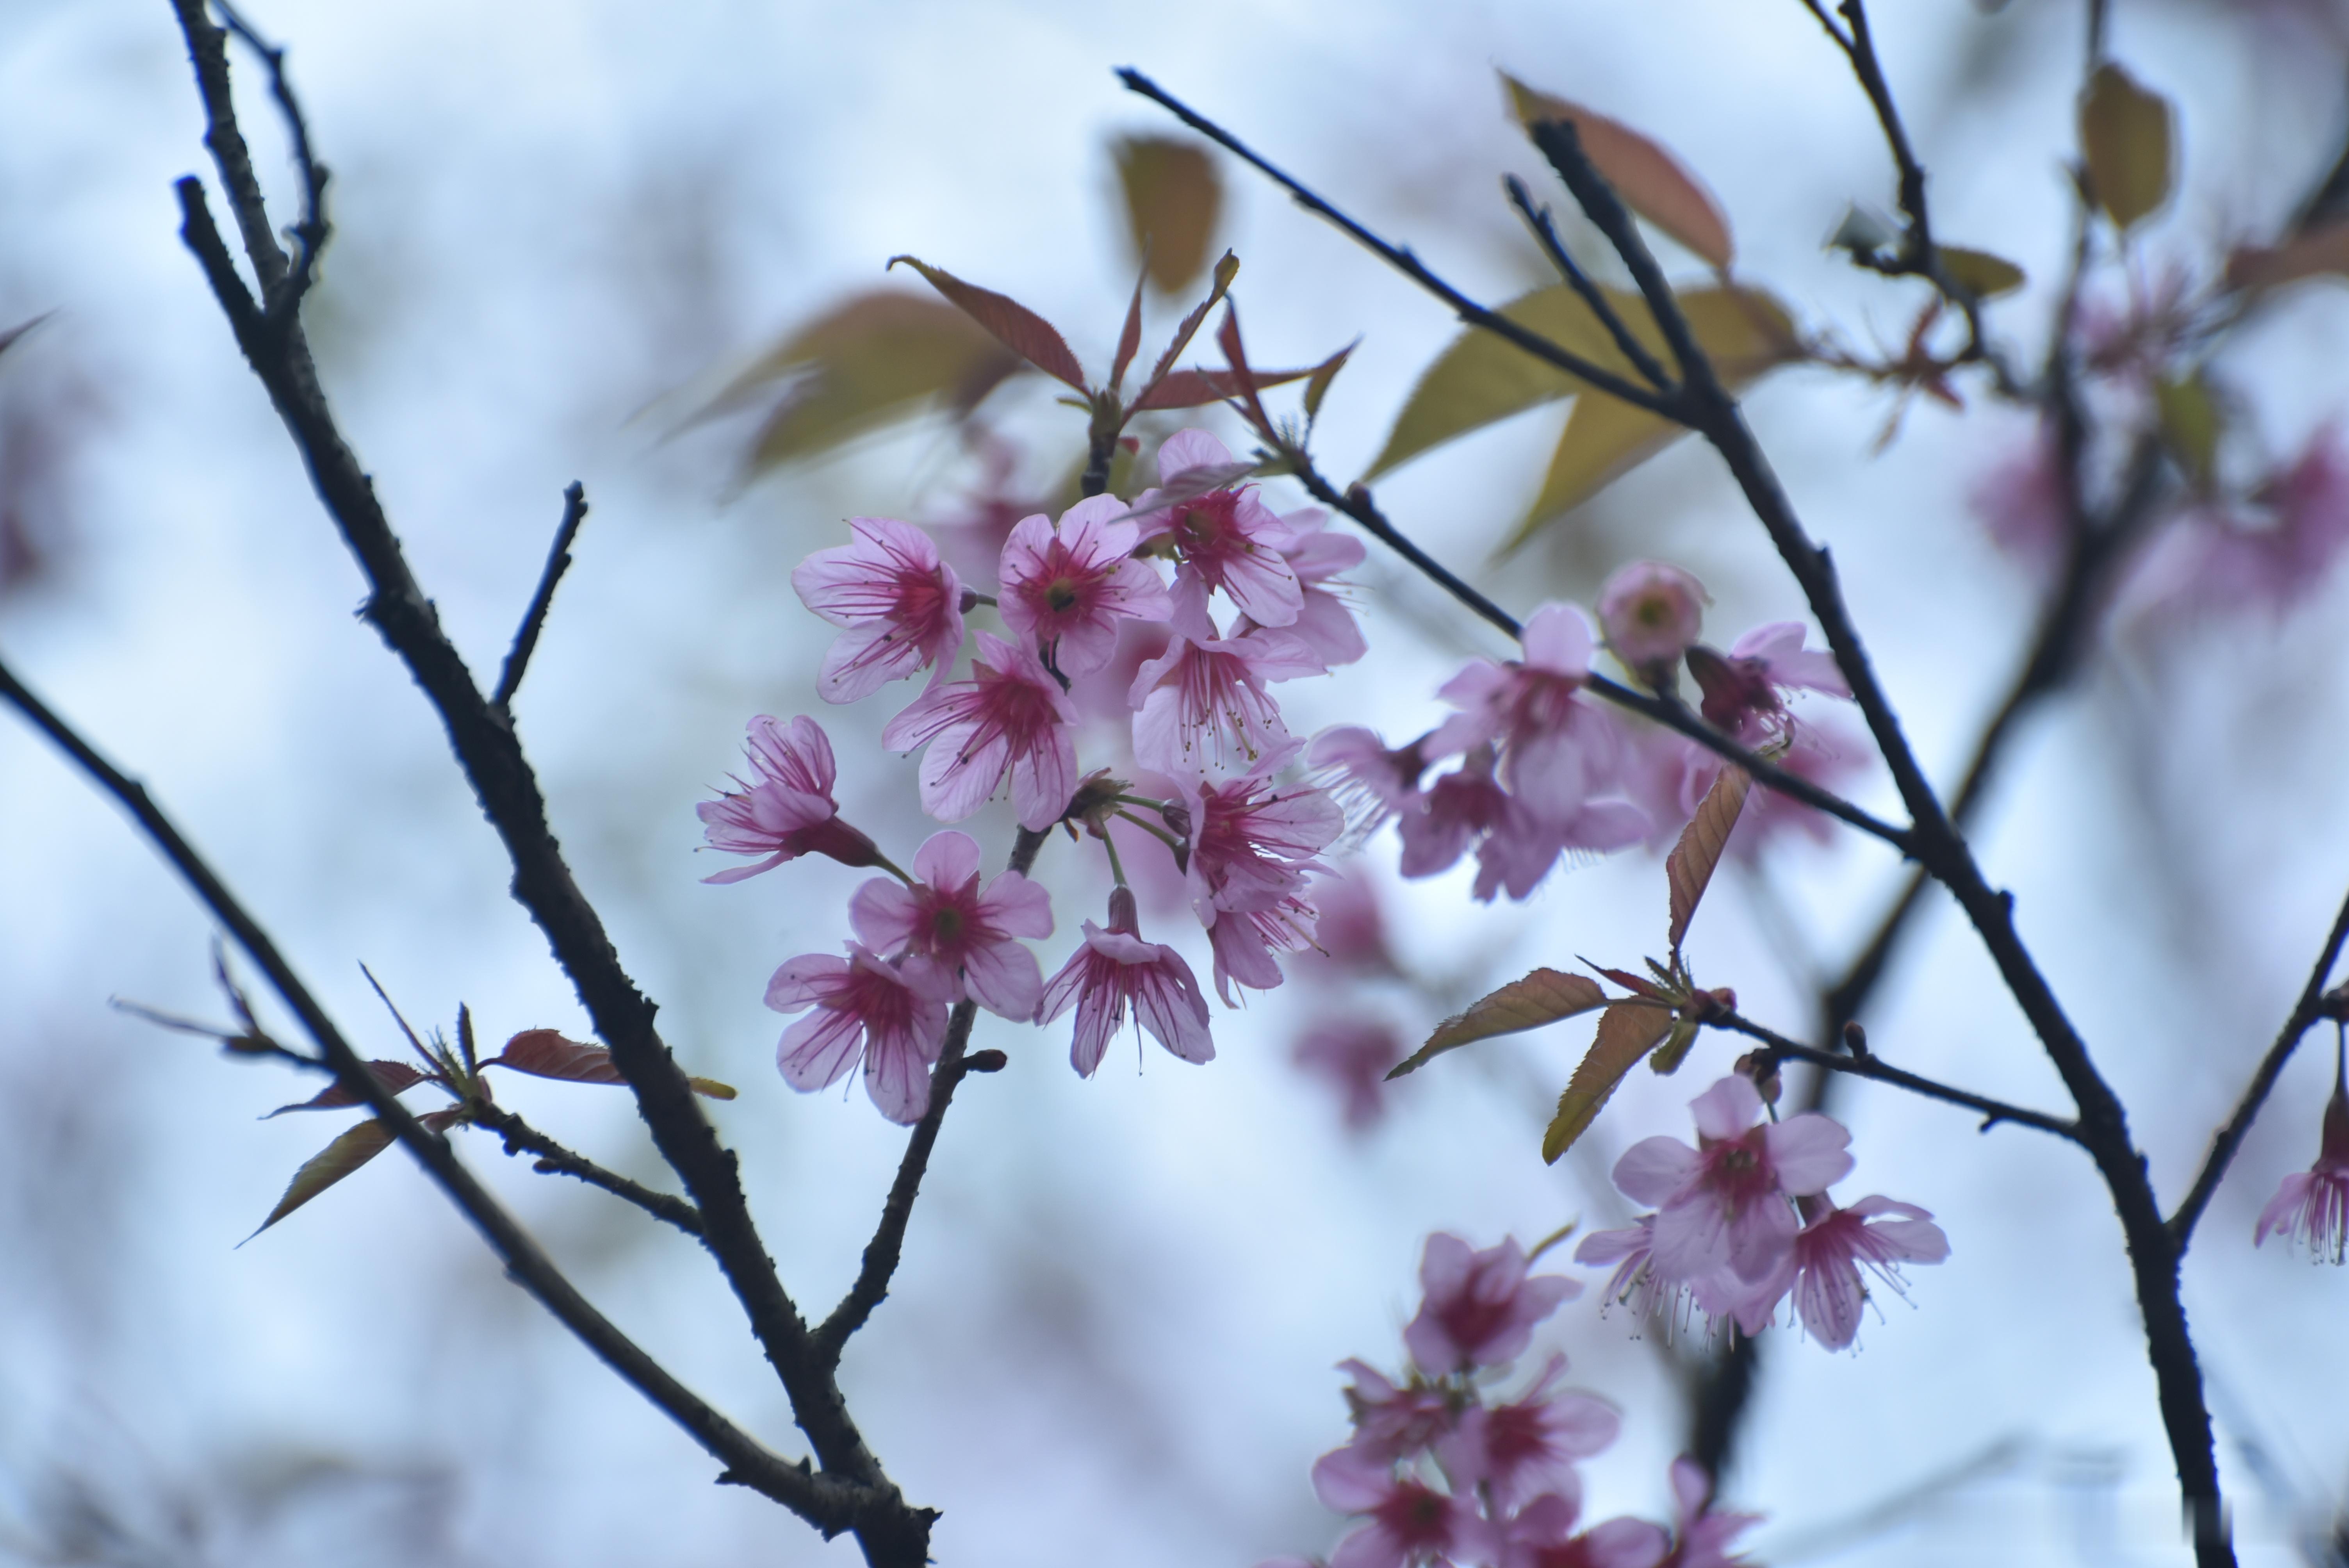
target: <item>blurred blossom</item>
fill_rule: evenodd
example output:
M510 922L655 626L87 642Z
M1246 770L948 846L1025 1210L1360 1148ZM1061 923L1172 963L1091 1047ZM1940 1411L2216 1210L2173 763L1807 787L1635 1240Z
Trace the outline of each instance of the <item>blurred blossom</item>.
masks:
M1440 1233L1428 1238L1420 1272L1424 1298L1420 1312L1404 1329L1404 1339L1415 1363L1430 1376L1440 1377L1476 1367L1499 1366L1520 1355L1530 1342L1533 1326L1583 1290L1579 1283L1562 1275L1528 1276L1528 1261L1513 1237L1487 1250L1473 1251L1462 1239Z
M1967 500L1995 544L2035 573L2052 574L2061 563L2068 546L2070 521L2059 449L2053 425L2044 420L2035 427L2026 443L1996 463L1974 483Z
M1610 651L1650 686L1661 688L1671 685L1678 661L1701 634L1703 606L1711 601L1701 583L1686 571L1665 563L1640 560L1616 570L1604 585L1598 604L1599 618Z
M1381 1020L1359 1016L1339 1017L1316 1024L1298 1037L1292 1048L1292 1059L1300 1069L1324 1081L1340 1097L1342 1122L1350 1131L1364 1132L1385 1115L1384 1076L1406 1055L1403 1043L1392 1027Z
M2204 614L2248 612L2280 617L2323 588L2349 538L2349 458L2335 427L2316 430L2297 458L2258 486L2247 505L2198 508L2178 518L2149 549L2127 588L2126 616L2157 621Z

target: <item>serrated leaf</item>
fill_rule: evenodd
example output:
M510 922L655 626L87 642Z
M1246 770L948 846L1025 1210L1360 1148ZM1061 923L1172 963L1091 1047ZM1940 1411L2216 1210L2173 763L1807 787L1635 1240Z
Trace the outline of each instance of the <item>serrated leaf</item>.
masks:
M2092 196L2116 225L2125 231L2161 207L2168 198L2174 183L2173 150L2174 110L2167 99L2139 85L2118 63L2107 62L2097 68L2082 97L2079 111L2079 136Z
M367 1162L391 1144L395 1136L386 1123L371 1119L347 1130L299 1168L275 1206L253 1234L257 1235Z
M607 1047L571 1040L550 1028L524 1030L511 1037L502 1054L484 1061L481 1066L501 1066L542 1078L590 1084L624 1085L626 1081L617 1068ZM696 1091L707 1097L724 1100L737 1098L737 1090L717 1080L692 1077L688 1080Z
M394 1059L374 1059L366 1063L371 1074L386 1091L396 1095L425 1080L429 1075L404 1061ZM309 1100L281 1106L261 1119L267 1119L293 1111L346 1108L362 1103L361 1098L337 1080Z
M1938 248L1941 263L1951 280L1977 299L1986 300L2002 295L2023 286L2027 277L2021 267L1992 253L1968 248L1943 245Z
M2340 222L2313 229L2274 247L2241 247L2231 253L2226 264L2225 280L2230 288L2240 290L2267 289L2314 276L2349 274L2349 222Z
M1205 267L1221 209L1222 187L1213 154L1202 143L1160 137L1127 137L1112 144L1135 258L1146 263L1148 279L1162 293L1177 294L1195 283Z
M1670 902L1669 944L1677 954L1688 925L1708 885L1739 816L1751 786L1751 777L1741 769L1725 765L1698 806L1666 861Z
M1193 369L1172 372L1163 377L1148 393L1131 406L1133 411L1193 407L1216 403L1244 394L1239 379L1229 371ZM1252 372L1253 381L1260 388L1287 384L1315 376L1318 367Z
M893 256L887 264L891 269L902 263L915 268L949 302L1027 361L1081 393L1091 395L1080 365L1060 332L1039 315L1005 295L968 283L910 255Z
M1135 407L1156 406L1148 401L1163 381L1167 378L1174 361L1181 356L1213 307L1224 298L1241 266L1234 252L1226 251L1214 267L1209 295L1183 318L1154 366L1151 376L1136 400Z
M1608 1000L1601 987L1588 977L1543 967L1498 988L1438 1026L1422 1048L1385 1075L1391 1079L1405 1076L1436 1056L1484 1038L1540 1026L1605 1005Z
M2167 442L2189 478L2199 484L2207 483L2212 476L2222 424L2220 410L2207 384L2198 375L2179 379L2163 378L2155 385L2157 406Z
M1669 1076L1676 1072L1686 1057L1700 1032L1700 1026L1693 1016L1683 1015L1675 1017L1666 1038L1648 1057L1651 1071L1662 1076Z
M1309 422L1318 418L1319 408L1335 377L1347 362L1353 349L1361 340L1358 337L1354 343L1339 351L1314 369L1304 390L1302 401L1305 414Z
M1588 1128L1623 1078L1671 1028L1674 1014L1665 1006L1641 1002L1619 1002L1601 1014L1592 1044L1561 1094L1555 1115L1545 1134L1542 1151L1545 1161L1554 1163Z
M1728 223L1717 202L1680 160L1653 139L1584 106L1534 89L1505 72L1501 74L1516 119L1527 129L1544 120L1567 120L1574 125L1582 151L1628 206L1719 270L1727 271L1734 256Z

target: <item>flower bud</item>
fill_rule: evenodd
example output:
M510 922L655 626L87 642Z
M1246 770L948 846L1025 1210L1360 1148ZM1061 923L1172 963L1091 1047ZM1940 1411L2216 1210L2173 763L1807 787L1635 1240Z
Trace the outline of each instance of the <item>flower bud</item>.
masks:
M1122 884L1113 888L1109 898L1107 930L1132 935L1139 935L1138 909L1135 896L1129 887Z
M1710 599L1702 586L1692 574L1666 563L1635 561L1617 571L1603 587L1597 609L1609 649L1648 685L1661 689L1673 684L1676 662L1696 641L1702 628L1702 607Z
M1859 1023L1855 1020L1846 1022L1842 1029L1842 1041L1848 1053L1856 1058L1865 1058L1870 1054L1865 1029Z
M993 1073L1002 1070L1009 1061L1006 1053L999 1049L985 1049L972 1053L964 1058L964 1070L968 1073Z

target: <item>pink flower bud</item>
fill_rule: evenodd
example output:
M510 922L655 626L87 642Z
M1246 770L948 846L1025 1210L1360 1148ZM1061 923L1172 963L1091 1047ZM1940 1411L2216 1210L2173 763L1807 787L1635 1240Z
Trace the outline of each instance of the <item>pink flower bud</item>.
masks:
M1702 607L1711 601L1701 583L1687 572L1661 562L1640 561L1620 567L1606 583L1598 603L1599 617L1609 646L1623 663L1653 686L1667 684L1682 655L1696 642L1702 628Z

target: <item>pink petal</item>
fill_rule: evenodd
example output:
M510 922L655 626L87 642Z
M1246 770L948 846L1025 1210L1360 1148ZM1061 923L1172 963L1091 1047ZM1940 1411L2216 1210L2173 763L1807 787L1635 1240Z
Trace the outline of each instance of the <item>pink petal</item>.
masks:
M1637 1202L1657 1205L1666 1203L1685 1186L1697 1171L1700 1158L1696 1150L1672 1138L1658 1136L1640 1140L1621 1155L1612 1173L1616 1186Z
M1040 1003L1043 986L1040 966L1032 952L1014 942L997 942L973 947L964 955L964 981L971 997L992 1012L1015 1022L1026 1022L1033 1016Z
M1842 1125L1817 1112L1803 1112L1770 1127L1765 1133L1771 1161L1785 1191L1801 1197L1820 1193L1849 1173L1855 1164L1847 1150L1851 1135Z
M975 840L959 830L948 830L932 834L916 851L913 862L914 875L922 882L945 893L964 888L977 878L980 870L980 851Z
M1235 461L1228 449L1209 432L1199 429L1185 429L1168 438L1159 448L1156 461L1161 485L1168 484L1178 476L1195 468L1219 469L1232 467Z
M1015 871L1007 871L988 884L978 906L987 923L1009 936L1040 938L1050 936L1055 927L1048 891Z
M794 1024L781 1037L778 1050L778 1068L784 1079L794 1088L805 1093L827 1087L843 1076L859 1053L864 1028L857 1015L824 1008Z
M894 1037L886 1041L876 1041L865 1051L864 1076L868 1096L887 1119L902 1126L918 1121L928 1106L930 1094L928 1068L912 1040Z
M1719 1080L1690 1103L1696 1128L1704 1138L1724 1141L1740 1137L1761 1117L1763 1102L1753 1084L1741 1075L1731 1075Z
M861 885L850 902L850 922L860 943L885 954L897 953L915 936L921 919L922 903L911 891L891 879L871 879Z
M1597 636L1588 618L1578 606L1549 602L1537 608L1526 621L1520 638L1526 665L1554 674L1581 677L1587 676Z
M778 1012L792 1012L814 1003L833 993L851 970L847 960L834 954L808 954L789 959L774 973L765 994L765 1005Z

